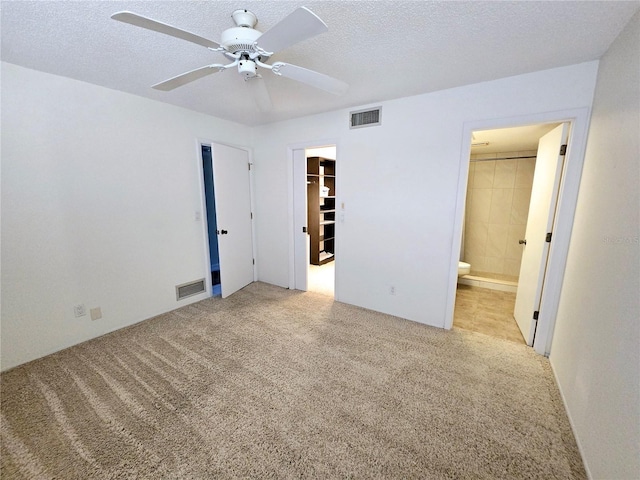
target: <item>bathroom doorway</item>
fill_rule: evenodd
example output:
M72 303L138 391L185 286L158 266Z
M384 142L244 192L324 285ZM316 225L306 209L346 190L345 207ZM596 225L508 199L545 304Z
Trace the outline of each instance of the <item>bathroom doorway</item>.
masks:
M526 243L527 226L534 182L534 175L538 177L536 190L541 190L540 171L536 172L536 161L539 140L558 127L559 123L546 123L536 125L489 130L474 131L472 135L460 260L469 266L459 274L454 311L454 327L475 331L519 343L529 343L533 339L528 333L528 327L519 326L514 316L517 300L523 305L522 296L518 294L523 254ZM528 277L532 273L526 273L525 284L532 285ZM533 306L533 300L525 304Z

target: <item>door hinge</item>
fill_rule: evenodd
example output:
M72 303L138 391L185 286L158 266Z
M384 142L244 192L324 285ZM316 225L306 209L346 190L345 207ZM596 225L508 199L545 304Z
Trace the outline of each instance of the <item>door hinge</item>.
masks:
M253 219L253 214L254 213L250 212L250 218Z
M254 266L255 264L255 259L252 259L252 262Z
M534 311L533 314L533 318L534 320L538 320L539 316L539 311Z
M248 170L251 170L251 163L248 163Z
M566 154L567 144L563 144L565 145L561 145L560 150L559 156L564 156Z
M546 234L546 239L544 240L548 243L550 243L552 238L552 232L550 232Z

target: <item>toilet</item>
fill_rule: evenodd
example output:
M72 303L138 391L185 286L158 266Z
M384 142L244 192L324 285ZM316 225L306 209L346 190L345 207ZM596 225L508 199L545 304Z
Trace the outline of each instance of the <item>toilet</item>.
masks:
M465 262L459 261L458 270L458 274L459 278L461 276L470 274L471 269L471 265L470 264Z

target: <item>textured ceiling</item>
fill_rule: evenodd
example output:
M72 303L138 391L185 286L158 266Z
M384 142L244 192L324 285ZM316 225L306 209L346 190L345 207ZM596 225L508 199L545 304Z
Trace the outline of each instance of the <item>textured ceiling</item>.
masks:
M257 125L342 108L357 106L545 69L599 59L638 8L640 3L609 1L494 2L324 1L297 2L264 0L260 1L52 1L2 1L2 60L27 67L139 95L249 125ZM257 30L265 31L300 5L305 5L326 22L330 31L277 53L269 60L292 63L339 78L351 85L347 94L337 97L285 78L263 72L274 107L269 113L258 112L239 75L233 70L215 74L167 93L153 90L150 85L209 63L225 63L223 55L178 39L111 20L109 15L122 10L129 10L218 41L222 31L235 25L229 15L237 8L248 8L258 16Z

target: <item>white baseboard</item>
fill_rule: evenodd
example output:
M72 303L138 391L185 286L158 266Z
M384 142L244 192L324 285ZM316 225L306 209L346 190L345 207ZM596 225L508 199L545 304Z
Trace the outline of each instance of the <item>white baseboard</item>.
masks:
M575 425L568 408L565 396L560 383L557 376L556 372L550 359L549 359L555 382L559 390L563 405L569 421L573 435L576 441L577 446L587 475L588 480L593 480L593 477L589 469L581 443L576 431Z

